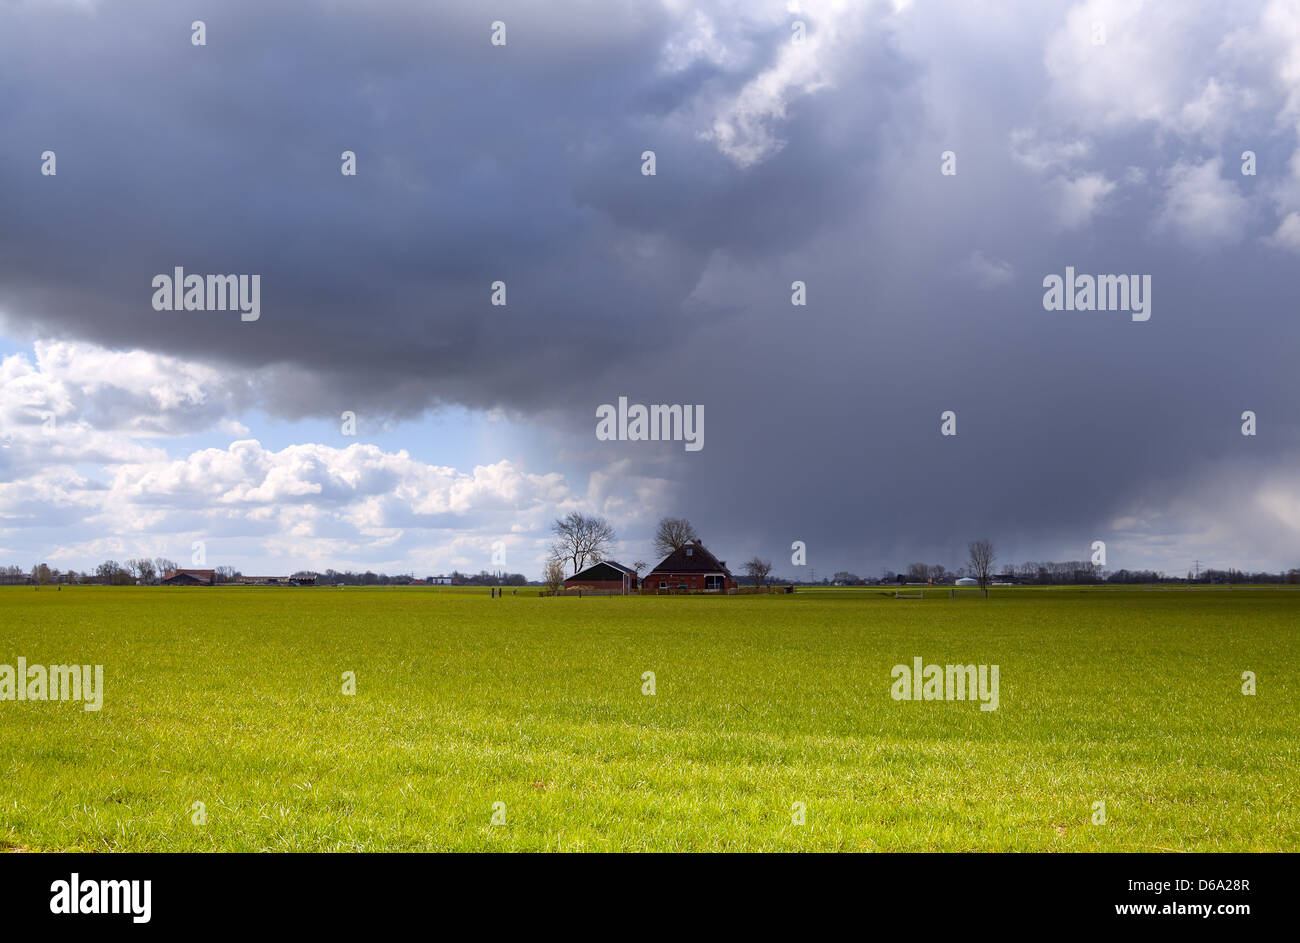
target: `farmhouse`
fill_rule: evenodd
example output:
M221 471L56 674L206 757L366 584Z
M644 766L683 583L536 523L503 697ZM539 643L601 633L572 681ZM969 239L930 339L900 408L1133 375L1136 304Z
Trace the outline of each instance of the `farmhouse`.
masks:
M177 569L169 572L161 581L161 585L174 585L178 586L193 585L203 585L210 586L215 584L215 575L213 569Z
M578 590L606 592L624 594L637 591L639 587L639 580L635 571L614 561L600 561L564 580L565 590Z
M737 583L723 561L719 560L703 546L702 541L696 540L669 555L644 578L643 586L655 592L735 592Z

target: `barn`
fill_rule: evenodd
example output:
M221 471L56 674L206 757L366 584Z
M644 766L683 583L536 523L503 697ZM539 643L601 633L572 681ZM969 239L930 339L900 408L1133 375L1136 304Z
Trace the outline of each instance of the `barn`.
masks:
M161 581L161 585L188 585L192 586L203 585L211 586L215 584L215 574L213 569L177 569L169 572Z
M723 561L719 560L703 546L701 541L697 540L670 554L643 579L643 587L656 592L708 592L727 593L736 591L737 583Z
M639 587L639 580L635 571L614 561L601 561L590 566L568 578L564 582L565 589L622 594L636 592Z

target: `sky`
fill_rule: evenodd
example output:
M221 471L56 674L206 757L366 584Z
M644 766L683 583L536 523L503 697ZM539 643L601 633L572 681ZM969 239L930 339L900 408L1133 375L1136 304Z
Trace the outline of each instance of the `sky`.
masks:
M992 539L1000 562L1087 559L1100 539L1110 568L1300 567L1300 318L1300 6L1281 0L1218 2L763 2L385 2L6 2L0 13L0 564L88 569L105 559L161 555L187 564L199 542L207 564L272 575L333 566L418 575L501 568L539 578L555 518L574 510L606 516L618 533L614 559L654 563L650 538L660 516L684 516L731 567L756 554L793 577L792 543L803 541L808 568L873 576L918 561L961 566L969 540ZM597 410L620 401L704 408L704 445L598 438ZM229 310L156 310L154 276L186 273L261 276L258 319ZM1073 273L1150 277L1149 319L1121 310L1047 310L1044 282Z

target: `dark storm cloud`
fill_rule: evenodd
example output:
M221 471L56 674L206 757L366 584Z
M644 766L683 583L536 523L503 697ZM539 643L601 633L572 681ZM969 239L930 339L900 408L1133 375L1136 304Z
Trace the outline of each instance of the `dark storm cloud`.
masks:
M813 181L796 181L790 162L743 177L690 126L663 117L710 82L723 90L744 80L709 68L664 77L655 66L671 24L649 6L599 5L555 18L526 5L496 13L512 27L506 48L489 46L487 18L459 12L440 19L418 4L374 16L368 5L270 9L238 3L207 14L208 47L189 45L190 14L167 5L11 11L4 42L5 200L0 306L31 329L226 361L241 368L262 368L271 407L291 414L336 412L338 402L409 413L438 401L531 408L542 390L573 388L597 372L626 368L684 340L693 325L682 307L714 247L801 236L821 225L835 152L820 154ZM190 273L261 273L264 315L254 326L227 317L152 311L150 279L181 264ZM671 182L640 176L640 153L655 148ZM59 155L55 181L33 176L36 155L48 148ZM509 307L491 307L489 285L498 278L508 283ZM338 173L342 150L355 150L361 170L355 179ZM638 338L630 345L614 324Z
M73 336L218 362L257 375L266 409L286 415L334 415L347 408L410 414L440 402L503 407L568 427L596 458L646 460L655 446L591 442L595 406L617 400L706 404L706 449L671 459L682 508L725 543L782 560L792 539L806 539L818 566L867 570L920 558L960 564L967 538L994 536L1010 558L1083 554L1115 518L1179 492L1202 469L1240 458L1249 470L1279 469L1300 444L1296 421L1294 254L1261 241L1278 223L1266 188L1280 186L1294 131L1261 111L1250 140L1272 175L1244 179L1236 172L1241 136L1184 136L1150 118L1112 129L1045 92L1044 48L1063 27L1069 5L1035 5L1015 30L955 41L932 12L898 31L883 6L824 51L822 82L794 78L783 115L753 120L783 144L742 165L707 135L757 74L780 67L788 25L736 26L738 53L661 69L665 48L681 41L690 17L649 4L516 5L481 13L473 6L315 4L286 9L238 2L209 10L168 4L9 8L0 13L0 310L32 334ZM149 278L180 264L189 272L261 273L263 318L151 310ZM1143 325L1118 312L1044 312L1041 279L1070 265L1085 273L1151 273L1155 314ZM1200 243L1193 237L1239 209L1168 215L1179 164L1214 160L1243 207L1242 234ZM1269 436L1247 441L1237 431L1243 408L1267 417ZM58 152L58 178L37 176L39 153ZM189 21L206 19L209 46L190 46ZM506 20L509 45L489 46L488 23ZM494 279L509 283L508 308L487 303ZM939 153L957 150L958 176L939 175ZM939 436L940 412L958 413L958 437ZM808 282L809 306L790 306L792 280ZM357 152L359 176L339 175L342 150ZM657 151L658 176L640 176L642 150ZM1265 554L1290 565L1275 533ZM1202 39L1212 49L1223 25L1215 19Z

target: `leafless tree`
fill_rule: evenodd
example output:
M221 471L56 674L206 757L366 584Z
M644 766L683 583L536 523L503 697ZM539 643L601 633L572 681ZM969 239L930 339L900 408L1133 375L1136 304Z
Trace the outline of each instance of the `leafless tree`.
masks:
M968 565L972 576L978 580L987 598L988 595L988 586L996 557L993 542L988 540L978 540L970 543L968 549L969 554Z
M123 585L129 581L129 574L120 564L113 560L108 560L96 567L96 576L99 582L105 585Z
M664 517L659 521L654 541L654 549L660 557L665 557L672 553L685 547L699 538L690 522L685 519Z
M543 580L549 592L556 593L564 583L565 575L564 563L559 559L551 559L546 563L543 573Z
M589 564L601 561L616 537L611 524L602 517L584 514L574 511L553 523L552 528L555 538L551 548L551 556L572 566L575 575Z
M160 556L155 558L153 562L156 571L160 579L165 577L179 568L174 561Z
M756 587L766 582L773 568L771 561L761 559L756 556L743 564L743 570L754 582Z
M913 563L908 565L908 572L907 576L909 582L927 582L929 579L929 565L922 563Z

